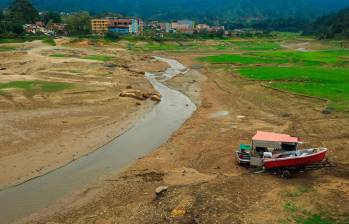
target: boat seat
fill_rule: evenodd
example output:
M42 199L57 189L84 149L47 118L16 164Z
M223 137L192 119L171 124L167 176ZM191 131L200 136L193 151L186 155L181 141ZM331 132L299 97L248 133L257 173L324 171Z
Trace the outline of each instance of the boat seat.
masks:
M274 154L273 153L272 158L277 158L282 155L280 154L282 153L276 153L278 154Z

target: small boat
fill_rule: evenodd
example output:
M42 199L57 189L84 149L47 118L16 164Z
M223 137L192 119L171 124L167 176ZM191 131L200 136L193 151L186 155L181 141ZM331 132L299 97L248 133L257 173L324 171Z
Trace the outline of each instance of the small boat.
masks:
M252 145L241 144L239 148L236 152L238 162L242 164L248 164L253 167L259 167L265 170L276 171L284 176L288 176L295 170L304 170L310 166L319 165L318 167L324 167L320 164L325 160L328 149L324 148L316 148L299 150L298 146L302 143L299 138L288 135L269 132L258 131L256 135L252 139Z
M264 158L263 165L266 169L282 168L287 167L303 167L310 164L314 164L322 162L325 159L328 149L324 148L317 148L313 149L301 150L291 152L287 152L273 155L272 158Z

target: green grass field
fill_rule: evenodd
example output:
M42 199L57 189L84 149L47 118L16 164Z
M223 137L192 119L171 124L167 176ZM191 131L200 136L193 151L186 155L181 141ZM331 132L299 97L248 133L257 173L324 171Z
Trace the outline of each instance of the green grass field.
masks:
M195 42L182 43L174 42L150 42L140 48L137 49L149 52L158 51L169 51L174 52L193 51L198 51L203 48L207 49L207 46L202 46Z
M310 82L317 83L342 83L349 82L349 76L347 68L328 67L308 66L296 66L286 67L268 66L263 67L246 67L240 68L240 73L241 75L250 79L267 81L271 80L284 81Z
M248 52L237 54L221 54L198 58L199 61L215 64L222 64L223 68L225 65L234 64L240 65L239 71L242 76L250 80L263 81L269 81L266 85L278 89L329 100L329 107L336 110L349 112L349 50L341 50L335 49L331 50L313 51L304 52L293 50L278 50L272 51L260 41L256 41L255 46L252 44L250 49L265 49L257 52ZM258 64L259 66L252 66Z
M36 40L41 40L47 37L45 36L26 36L24 37L16 37L10 38L4 37L0 37L0 43L19 43L30 42Z
M336 64L345 63L349 61L349 50L328 50L324 51L312 51L308 52L292 51L285 51L263 52L259 52L249 53L251 55L263 58L267 58L271 60L286 60L290 63L301 63L305 65L311 65L332 64Z
M35 91L52 92L61 91L67 89L74 87L73 86L73 85L68 83L52 82L40 81L34 80L30 80L32 81L13 81L5 83L0 83L0 90L4 90L13 88L18 89L20 89L28 91L37 90Z
M265 41L235 41L237 42L232 42L236 47L242 50L249 51L264 51L279 50L283 48L278 43Z
M314 66L319 65L339 65L341 66L347 64L349 60L349 50L333 50L331 51L315 51L311 52L289 51L276 51L254 52L235 54L226 54L216 55L199 58L200 61L213 63L220 64L218 63L229 64L289 64L293 64Z
M234 44L226 41L219 41L217 40L213 43L208 44L205 42L201 40L197 41L180 41L176 42L172 41L160 41L158 42L154 41L150 41L146 42L143 46L132 45L132 50L142 51L149 52L159 51L174 52L183 52L187 51L196 52L222 51L227 51L235 49L234 48Z
M329 107L339 111L349 111L349 83L348 68L326 67L312 66L302 67L296 66L294 67L277 67L241 68L239 73L243 76L254 80L271 81L273 82L266 85L272 86L271 87L296 93L330 100Z
M149 43L145 45L143 49L147 51L176 51L185 50L185 48L176 43L159 43L157 44L153 43Z
M45 38L41 41L44 43L52 46L56 46L56 43L54 39L50 38Z
M61 58L69 57L69 55L57 53L58 54L53 54L49 55L50 57Z
M202 62L207 62L217 64L246 64L244 65L251 64L277 64L288 63L288 59L270 59L266 57L260 57L252 55L244 54L220 54L222 55L217 55L204 57L197 59Z
M10 46L0 45L0 52L10 51L15 50L18 48L14 46Z
M272 81L272 83L268 83L269 86L279 89L330 100L329 107L341 111L349 111L349 77L348 68L327 67L309 66L304 67L297 66L293 67L246 67L240 69L240 74L245 77L253 80Z
M88 56L84 56L80 57L81 60L82 59L90 60L101 61L106 62L111 61L115 59L115 57L106 55L86 55ZM58 58L78 57L76 58L80 58L77 56L71 56L67 54L57 53L55 54L48 55L51 57Z

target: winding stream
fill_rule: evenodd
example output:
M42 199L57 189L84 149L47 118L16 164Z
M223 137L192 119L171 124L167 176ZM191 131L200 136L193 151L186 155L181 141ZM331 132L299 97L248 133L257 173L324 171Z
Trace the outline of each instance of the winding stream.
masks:
M61 199L106 175L118 172L122 168L128 165L139 157L143 156L156 149L168 140L172 133L178 129L191 115L196 109L196 107L187 96L178 91L171 89L157 80L157 78L167 80L183 72L186 68L177 61L158 57L156 59L167 63L171 66L168 70L158 75L149 73L146 74L147 79L151 82L155 89L161 93L162 97L162 101L154 107L152 111L144 116L138 123L125 133L111 142L90 154L79 159L65 166L55 170L43 176L31 180L20 185L16 186L0 191L0 224L10 223L50 206Z

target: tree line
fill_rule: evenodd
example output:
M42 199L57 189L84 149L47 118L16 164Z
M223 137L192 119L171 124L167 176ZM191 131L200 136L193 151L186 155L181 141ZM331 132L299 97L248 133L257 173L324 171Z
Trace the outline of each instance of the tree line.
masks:
M54 11L47 11L40 13L38 11L28 0L13 0L8 8L0 10L0 36L19 36L24 35L23 24L34 24L39 21L43 22L44 26L49 27L54 23L64 23L66 26L66 30L69 34L76 35L82 35L90 33L91 29L90 25L91 15L87 12L78 12L63 16L59 13Z
M54 23L64 23L66 31L70 35L86 35L91 33L91 27L90 20L93 18L101 18L105 16L115 16L120 17L120 14L110 13L102 13L98 14L86 12L79 12L61 15L60 13L53 11L47 11L39 13L37 9L33 6L29 0L13 0L7 9L0 10L0 36L17 36L24 35L23 24L32 24L38 21L43 22L44 26L49 27ZM305 34L315 35L319 38L327 38L344 37L349 38L349 8L325 16L323 16L314 21L297 18L262 19L256 20L237 20L234 22L223 22L218 25L223 25L228 29L253 28L251 29L260 30L266 33L276 31L302 32Z
M314 35L318 37L319 39L340 38L349 38L349 8L346 8L336 13L332 13L328 15L319 18L310 26L305 31L305 33Z

